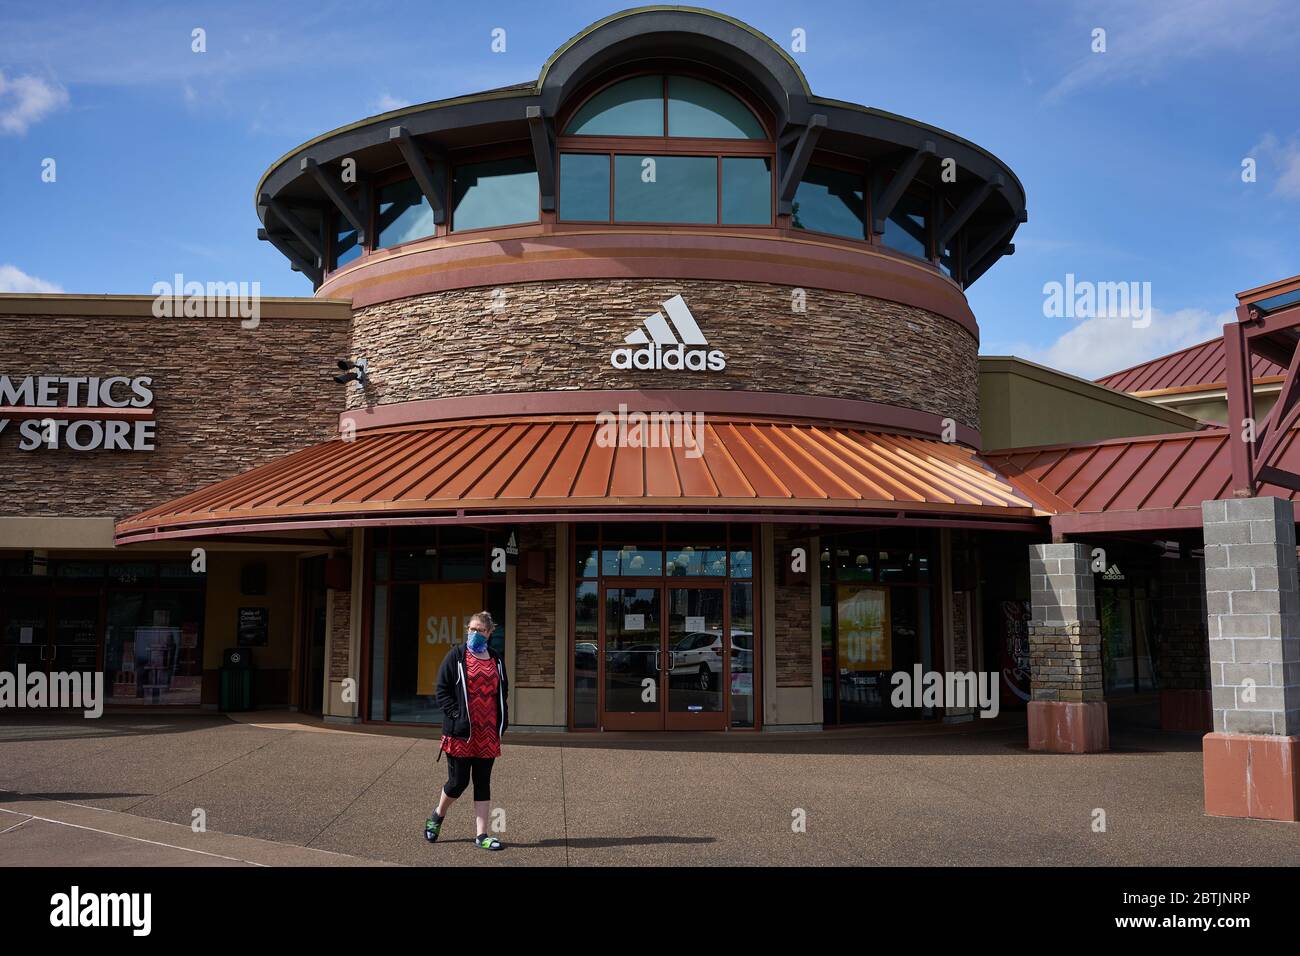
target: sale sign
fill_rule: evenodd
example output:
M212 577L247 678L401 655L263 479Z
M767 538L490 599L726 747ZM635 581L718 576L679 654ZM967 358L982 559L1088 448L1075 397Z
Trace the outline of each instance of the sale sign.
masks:
M453 644L464 641L472 615L482 609L483 587L478 583L424 583L419 586L419 617L421 628L417 673L417 688L419 693L433 695L439 668Z

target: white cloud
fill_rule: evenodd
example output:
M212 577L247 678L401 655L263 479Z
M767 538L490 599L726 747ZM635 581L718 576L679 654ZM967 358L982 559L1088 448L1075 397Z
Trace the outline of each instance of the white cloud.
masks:
M1235 318L1231 311L1215 314L1202 309L1183 309L1171 313L1152 308L1150 324L1144 328L1135 328L1132 319L1114 318L1094 318L1080 321L1046 348L1022 345L1012 349L1013 353L1029 360L1092 380L1222 335L1222 326Z
M391 96L386 90L375 100L371 104L371 109L378 113L383 113L402 108L412 104L408 101Z
M1300 199L1300 134L1293 134L1285 144L1274 133L1268 133L1248 152L1248 156L1256 158L1260 167L1257 171L1257 181L1271 183L1271 194L1290 199Z
M7 264L0 264L0 292L17 293L59 293L63 291L61 287L55 284L27 274L13 265Z
M1172 4L1158 0L1094 0L1081 6L1070 27L1081 55L1046 95L1049 100L1059 99L1082 88L1118 82L1146 82L1165 73L1173 64L1219 53L1234 53L1253 60L1266 48L1292 46L1300 18L1300 10L1292 0L1185 0ZM1106 30L1106 52L1091 53L1091 32L1095 27Z
M32 125L68 103L68 93L58 84L34 75L23 75L8 79L0 70L0 133L22 135Z

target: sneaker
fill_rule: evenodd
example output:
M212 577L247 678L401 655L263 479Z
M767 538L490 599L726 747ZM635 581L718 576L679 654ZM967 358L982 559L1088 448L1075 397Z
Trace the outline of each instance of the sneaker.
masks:
M497 839L486 834L476 836L474 843L477 847L489 850L502 850L502 843Z
M424 835L427 842L432 842L437 841L443 821L432 817L426 820Z

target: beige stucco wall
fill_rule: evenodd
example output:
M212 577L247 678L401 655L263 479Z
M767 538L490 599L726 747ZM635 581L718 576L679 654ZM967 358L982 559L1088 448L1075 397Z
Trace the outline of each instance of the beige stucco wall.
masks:
M981 356L979 381L982 447L986 450L1179 432L1194 430L1200 426L1194 418L1040 365L1012 357Z

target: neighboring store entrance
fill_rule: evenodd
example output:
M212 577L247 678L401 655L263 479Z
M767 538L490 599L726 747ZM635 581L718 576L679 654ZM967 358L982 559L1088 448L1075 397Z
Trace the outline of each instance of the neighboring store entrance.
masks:
M723 730L726 725L724 689L730 685L730 642L724 636L731 633L725 590L721 584L683 586L658 582L624 582L603 588L600 657L602 668L602 725L608 730Z
M16 673L18 664L25 664L26 672L65 673L80 671L91 677L99 668L101 617L99 594L61 594L56 601L43 594L19 595L7 601L0 655L0 670Z

